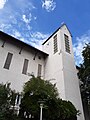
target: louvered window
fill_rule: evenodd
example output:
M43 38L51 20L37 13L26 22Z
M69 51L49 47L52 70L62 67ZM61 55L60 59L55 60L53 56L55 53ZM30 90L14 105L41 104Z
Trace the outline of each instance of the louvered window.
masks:
M53 37L54 43L54 54L58 51L57 38L57 34Z
M70 53L70 49L69 38L66 34L64 34L65 44L65 48L66 52Z

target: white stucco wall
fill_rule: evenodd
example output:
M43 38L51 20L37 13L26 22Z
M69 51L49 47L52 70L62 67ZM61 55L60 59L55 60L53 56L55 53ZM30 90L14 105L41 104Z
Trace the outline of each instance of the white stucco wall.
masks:
M61 46L61 42L60 38L61 40L60 34L60 30L59 30L46 42L43 46L43 50L48 53L49 53L48 59L47 57L45 64L46 62L45 67L45 78L46 80L50 80L53 84L56 84L59 94L62 99L65 99L65 89L64 84L63 69L62 59ZM58 52L54 54L54 47L53 38L57 33L57 38Z
M68 100L72 102L75 106L77 110L79 110L81 114L79 118L77 119L80 120L84 120L83 111L82 103L81 98L79 86L79 82L77 76L76 69L74 65L74 62L71 56L71 59L70 56L66 55L65 54L64 52L63 57L63 66L64 64L63 68L64 80L65 90L65 94L66 100Z
M54 84L56 84L59 94L62 99L71 101L75 106L79 111L80 109L81 114L78 118L78 120L84 120L84 118L82 104L79 87L79 84L76 72L72 45L72 38L70 33L68 29L64 24L60 29L57 30L43 46L43 50L50 55L45 58L44 57L44 53L41 52L28 46L24 45L21 54L19 54L21 47L21 46L16 43L18 42L7 40L4 46L5 47L1 47L4 41L0 39L0 82L6 83L7 81L11 83L11 88L16 90L17 91L21 92L24 84L26 82L30 79L30 76L22 74L23 65L24 63L24 59L28 59L29 60L27 73L31 73L33 72L36 77L37 75L38 68L38 64L42 64L42 78L48 80ZM9 70L3 68L8 52L12 53L13 55L11 63ZM68 35L70 44L70 54L65 51L65 45L64 34ZM57 33L57 38L58 52L54 54L53 39L54 35L56 35ZM34 57L36 52L38 52L34 61L33 59ZM41 59L38 59L38 56L41 56Z
M65 25L63 26L52 36L51 37L43 46L43 49L48 52L49 52L50 56L47 59L45 69L45 79L49 79L54 78L55 80L50 82L55 83L57 87L61 98L67 100L71 101L74 105L75 105L76 109L80 110L81 114L82 115L78 116L78 120L84 120L84 118L82 104L80 93L79 87L79 83L76 72L75 65L74 57L73 52L72 42L72 38L70 33L67 27ZM54 54L53 53L54 49L53 51L53 38L55 34L57 34L58 48L58 52ZM64 34L65 34L69 37L70 49L70 54L65 51L65 45ZM49 42L50 43L50 47L49 44L47 48L47 45Z
M24 59L28 59L29 60L27 73L31 73L33 72L35 76L37 76L38 68L38 64L41 64L42 66L42 77L44 77L44 58L42 54L40 54L40 52L37 54L35 60L33 60L33 58L35 54L35 52L27 48L28 47L23 48L22 52L21 53L20 55L19 52L21 47L17 46L19 45L14 45L14 42L13 44L9 42L6 41L5 45L3 46L5 47L1 47L3 43L2 39L1 41L0 39L0 83L4 82L2 83L10 82L11 84L11 88L16 90L17 91L21 92L24 84L26 82L30 79L30 76L23 74L22 73L23 66L24 62ZM12 53L13 55L10 66L9 70L4 68L3 68L5 63L8 52ZM41 59L38 59L38 56L41 56Z
M65 94L66 100L70 100L75 106L79 111L80 109L81 114L78 118L78 120L84 120L83 110L81 98L79 86L79 82L77 77L77 73L74 59L73 50L72 43L72 39L70 34L67 28L65 27L67 26L63 26L61 29L61 32L62 42L63 40L62 45L62 52L63 70L64 78L65 90ZM64 32L67 36L68 34L70 46L70 54L65 51L65 47L64 36Z
M61 98L65 99L65 90L64 85L63 74L62 67L63 69L62 62L62 58L61 60L62 56L61 54L59 55L58 53L54 55L56 57L51 56L53 57L48 57L46 61L45 70L45 78L46 80L50 80L50 82L53 82L51 83L56 84L57 88L58 88L58 92L59 92Z

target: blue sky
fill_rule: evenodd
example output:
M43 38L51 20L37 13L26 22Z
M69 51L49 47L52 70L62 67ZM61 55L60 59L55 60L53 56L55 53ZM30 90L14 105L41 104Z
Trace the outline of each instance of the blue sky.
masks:
M0 0L0 30L5 32L23 41L36 47L42 48L40 47L41 43L53 33L57 28L61 26L62 23L66 23L72 34L73 38L73 44L75 57L76 63L77 64L81 63L82 59L81 54L84 44L90 42L90 0Z

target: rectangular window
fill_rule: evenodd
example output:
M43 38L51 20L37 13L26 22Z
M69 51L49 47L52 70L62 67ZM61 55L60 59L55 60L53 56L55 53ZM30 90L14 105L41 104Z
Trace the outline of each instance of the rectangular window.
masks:
M57 34L53 37L54 43L54 54L58 51L57 38Z
M23 74L27 74L28 62L30 61L26 59L25 58L24 63L22 73Z
M38 64L38 77L41 77L42 65Z
M66 52L70 53L70 49L69 38L66 34L64 34L65 44L65 48Z
M13 54L12 53L8 53L4 66L5 69L9 69L11 62Z
M20 99L21 99L19 94L15 95L15 105L19 105L20 103Z

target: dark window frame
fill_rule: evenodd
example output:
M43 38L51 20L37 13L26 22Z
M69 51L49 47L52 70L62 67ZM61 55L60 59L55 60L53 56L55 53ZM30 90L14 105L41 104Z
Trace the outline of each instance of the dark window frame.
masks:
M28 59L24 59L23 69L22 70L22 74L25 74L26 76L28 67L29 60Z
M69 36L65 34L64 34L65 46L65 48L66 52L70 53L70 49Z
M54 50L54 55L57 51L58 53L58 48L57 37L57 33L53 38Z
M4 68L9 70L11 63L13 55L12 53L8 52L5 62L3 69Z
M40 64L38 64L38 75L36 76L41 77L42 71L42 65Z

